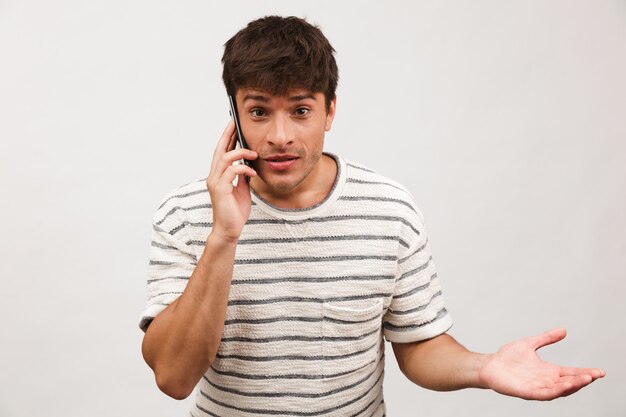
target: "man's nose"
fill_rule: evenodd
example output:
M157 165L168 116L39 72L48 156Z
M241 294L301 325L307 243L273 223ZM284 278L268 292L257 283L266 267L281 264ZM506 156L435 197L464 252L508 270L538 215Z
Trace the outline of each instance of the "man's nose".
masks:
M288 115L277 115L272 119L270 129L268 133L267 139L270 144L276 147L286 147L294 142L293 141L292 131L290 128L290 121Z

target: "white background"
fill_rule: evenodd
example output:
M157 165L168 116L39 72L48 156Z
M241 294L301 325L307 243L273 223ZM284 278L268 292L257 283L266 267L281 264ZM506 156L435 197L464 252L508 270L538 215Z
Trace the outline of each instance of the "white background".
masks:
M545 358L567 365L604 367L609 376L567 399L546 403L527 402L477 390L435 394L413 385L399 373L388 344L385 392L389 416L594 416L623 417L626 413L625 308L626 194L626 2L617 0L447 1L387 1L243 2L110 0L105 2L0 0L0 99L1 275L0 416L186 416L190 401L177 402L160 393L140 355L142 334L136 325L146 300L145 285L152 214L165 192L206 175L215 143L228 120L227 100L221 81L222 44L251 19L268 14L298 15L320 25L336 49L340 73L337 118L327 138L327 148L403 183L412 191L426 218L439 274L455 324L451 333L471 349L488 353L507 341L563 325L571 332L566 341L541 351Z

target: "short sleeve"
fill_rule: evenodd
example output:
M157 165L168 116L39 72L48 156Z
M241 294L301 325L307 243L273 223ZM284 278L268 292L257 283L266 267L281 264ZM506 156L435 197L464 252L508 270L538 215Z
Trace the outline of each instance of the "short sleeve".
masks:
M180 233L165 230L160 224L159 217L161 217L160 210L157 210L152 226L151 244L147 280L147 291L148 299L147 304L141 315L139 327L145 332L154 318L181 295L197 264L196 256L190 246L177 237Z
M386 340L392 342L406 343L428 339L446 332L452 325L452 319L445 306L442 290L435 267L422 215L418 208L412 204L411 212L405 216L406 223L402 228L403 240L408 243L399 254L393 295L388 309L383 318L384 335Z

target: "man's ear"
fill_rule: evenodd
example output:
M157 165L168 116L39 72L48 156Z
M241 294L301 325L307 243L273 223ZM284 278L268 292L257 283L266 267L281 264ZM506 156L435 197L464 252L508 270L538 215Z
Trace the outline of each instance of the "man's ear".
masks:
M337 96L335 95L331 101L328 110L326 118L325 127L325 131L329 131L331 129L332 123L333 122L336 110L336 104Z

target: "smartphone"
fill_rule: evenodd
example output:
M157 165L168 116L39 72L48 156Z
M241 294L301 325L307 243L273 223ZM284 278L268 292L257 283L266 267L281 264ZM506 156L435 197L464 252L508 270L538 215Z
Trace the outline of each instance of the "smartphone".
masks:
M249 149L246 142L241 129L238 113L237 107L235 99L232 95L229 95L230 109L230 113L232 118L233 118L236 130L236 138L240 148ZM243 159L244 164L250 166L250 161Z

